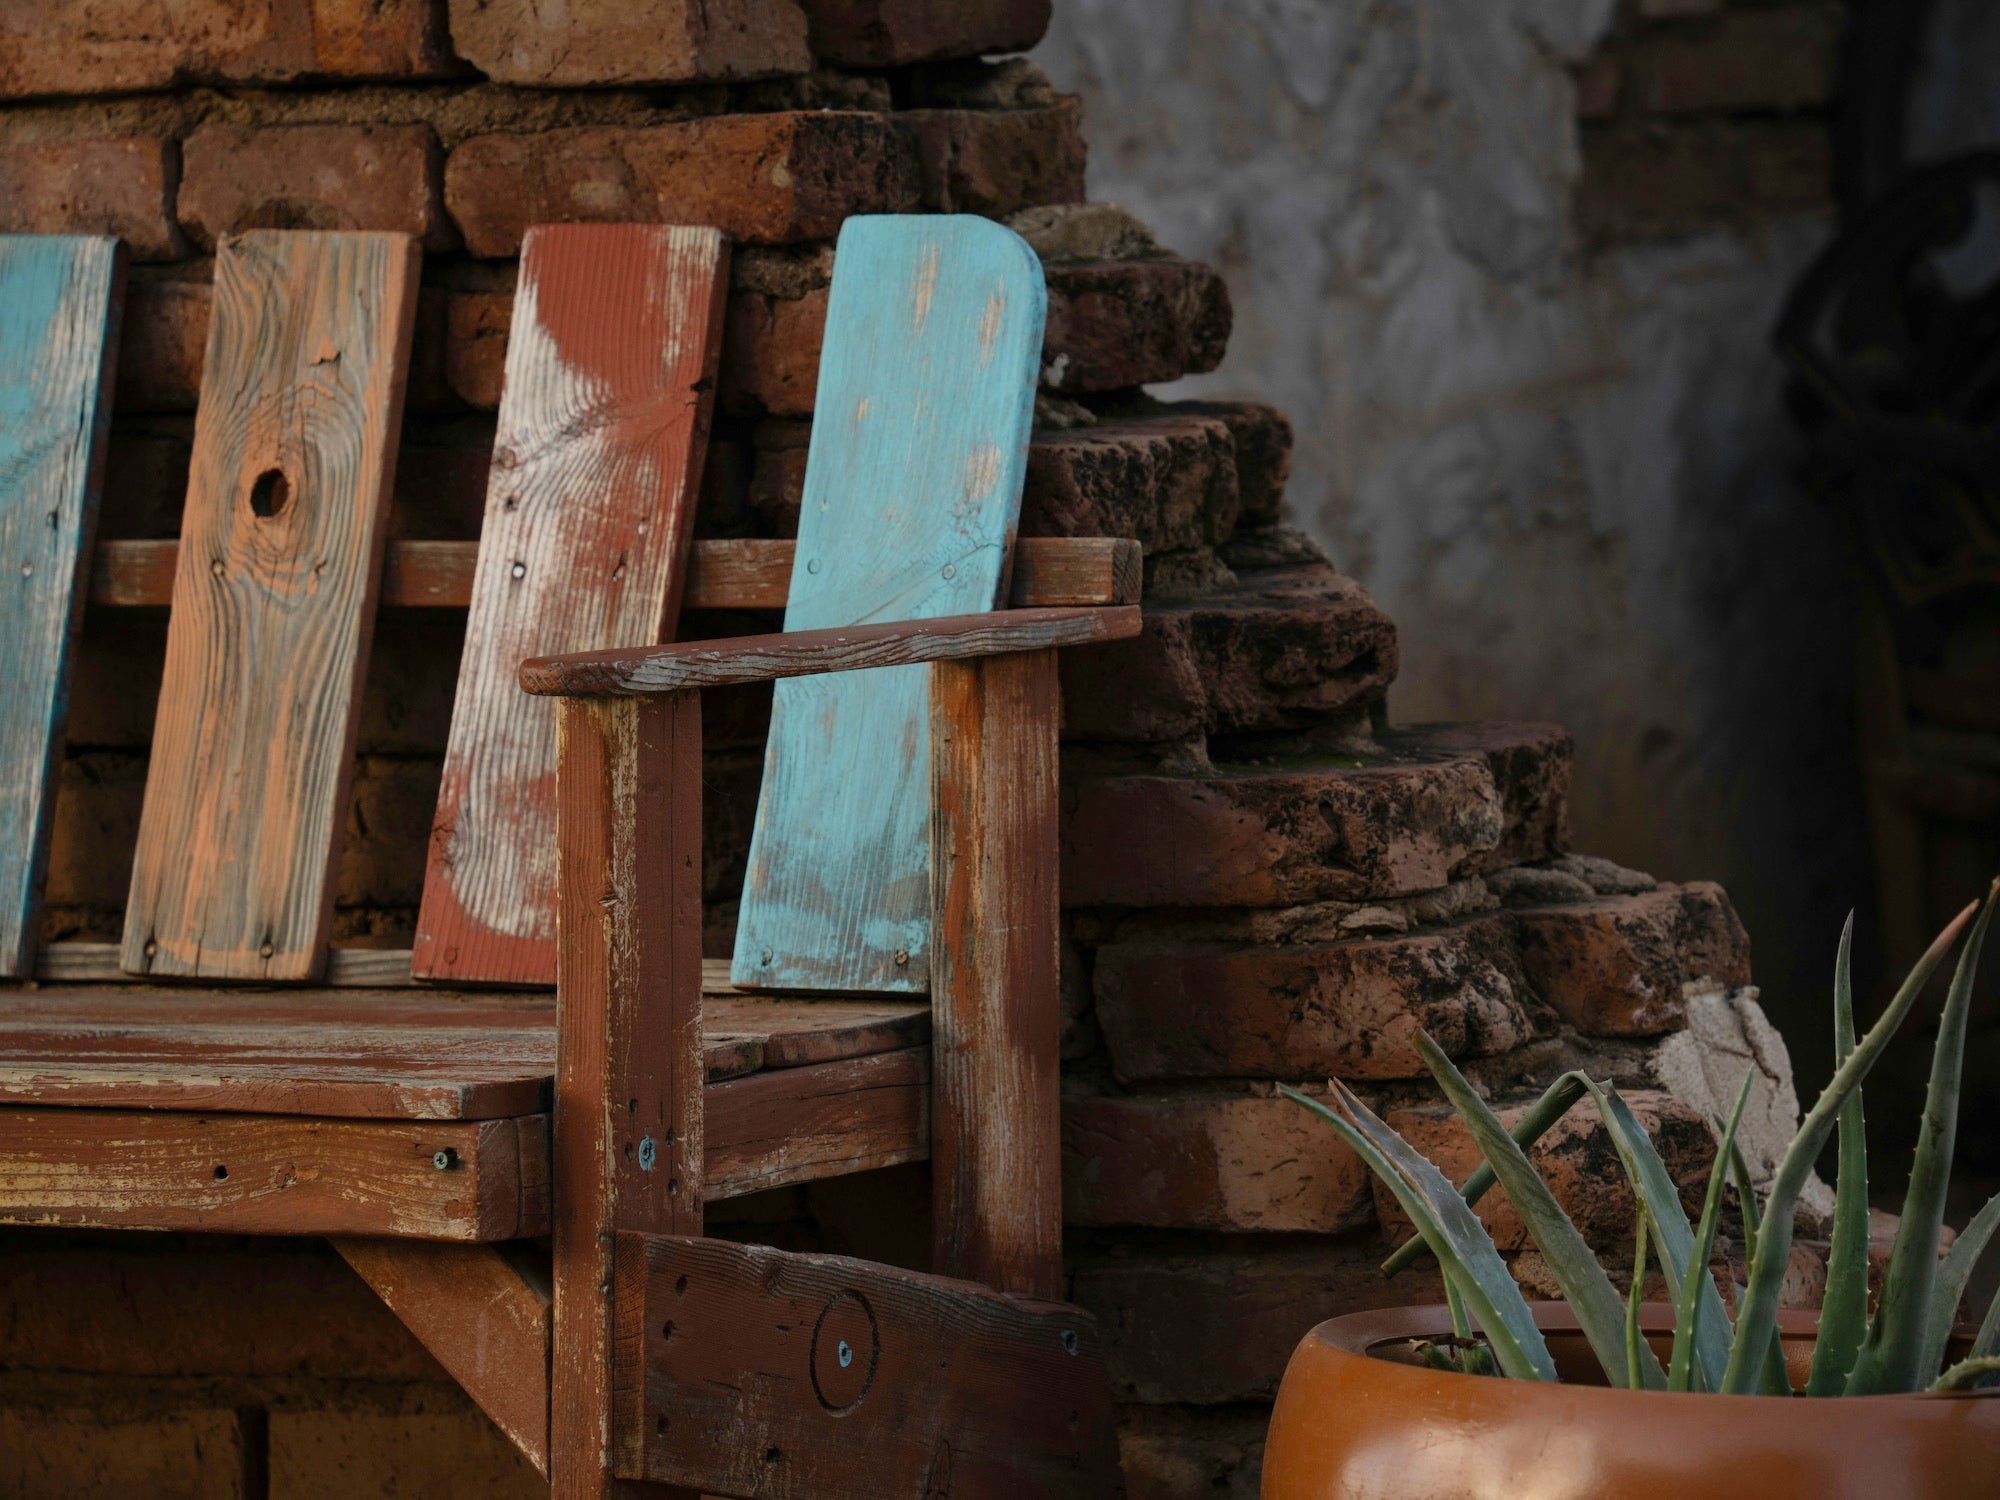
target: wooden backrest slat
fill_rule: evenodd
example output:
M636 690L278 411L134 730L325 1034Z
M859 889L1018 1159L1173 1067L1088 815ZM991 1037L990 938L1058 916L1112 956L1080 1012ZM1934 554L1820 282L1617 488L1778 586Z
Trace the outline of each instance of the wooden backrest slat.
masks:
M470 611L412 959L415 978L449 982L554 983L556 963L556 729L554 708L520 693L515 674L523 657L665 641L678 614L719 353L728 259L726 238L711 228L603 224L534 227L525 242Z
M41 891L66 722L71 652L83 604L85 573L98 502L123 297L123 258L118 242L109 238L0 236L0 976L25 977L33 972L40 921Z
M968 216L860 217L846 222L837 247L786 628L801 630L989 612L1004 600L1023 486L1046 304L1041 264L1023 240L996 224ZM736 983L767 988L926 992L930 922L927 668L905 667L779 682L732 966Z
M359 693L371 640L419 273L419 246L407 234L255 231L223 241L216 258L215 286L163 678L120 957L127 970L155 974L309 981L324 969L338 851L348 811Z

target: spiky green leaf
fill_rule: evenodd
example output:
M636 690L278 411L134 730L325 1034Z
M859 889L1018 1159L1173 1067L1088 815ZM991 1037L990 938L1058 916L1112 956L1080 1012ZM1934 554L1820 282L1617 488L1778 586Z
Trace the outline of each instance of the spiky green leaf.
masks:
M1987 1377L2000 1375L2000 1357L1969 1357L1943 1372L1927 1389L1933 1393L1948 1393L1972 1390Z
M1836 1396L1843 1391L1866 1333L1868 1292L1868 1192L1863 1090L1857 1086L1842 1105L1838 1118L1838 1166L1833 1233L1827 1261L1827 1280L1807 1387L1808 1396ZM1836 962L1834 993L1836 1066L1844 1062L1855 1048L1851 975L1851 953L1854 919L1850 912L1841 937Z
M1939 1244L1956 1134L1967 1023L1978 961L2000 888L1997 881L1976 919L1949 987L1933 1054L1932 1068L1913 1166L1877 1310L1847 1383L1848 1395L1912 1392L1933 1378L1937 1365L1923 1365L1939 1268Z
M1762 1355L1776 1323L1778 1300L1793 1241L1793 1214L1800 1191L1834 1127L1839 1110L1874 1065L1910 1011L1928 979L1977 909L1968 905L1932 943L1876 1023L1836 1072L1806 1117L1782 1160L1767 1198L1758 1255L1740 1304L1736 1335L1722 1389L1727 1394L1746 1394L1762 1372Z
M1925 1344L1919 1363L1924 1374L1941 1368L1957 1310L1973 1271L2000 1226L2000 1193L1986 1203L1956 1238L1937 1273L1937 1280L1930 1305Z
M1280 1092L1330 1124L1396 1197L1479 1325L1502 1372L1510 1377L1552 1382L1558 1377L1544 1340L1525 1301L1482 1225L1437 1168L1387 1128L1350 1090L1336 1080L1331 1083L1340 1112L1281 1084Z
M1648 1268L1649 1216L1642 1201L1637 1208L1635 1231L1635 1261L1627 1299L1625 1322L1625 1336L1627 1356L1627 1389L1643 1388L1642 1350L1651 1353L1640 1330L1640 1314L1644 1285ZM1657 1356L1652 1362L1657 1366Z
M1524 1150L1530 1147L1582 1097L1585 1091L1584 1074L1569 1071L1556 1079L1510 1130L1510 1138ZM1426 1246L1421 1236L1412 1235L1382 1264L1383 1273L1393 1277L1424 1256ZM1476 1206L1496 1180L1490 1164L1482 1163L1458 1191L1468 1206Z
M1757 1200L1749 1169L1738 1140L1731 1144L1729 1155L1743 1221L1746 1262L1755 1258L1760 1220ZM1780 1335L1774 1327L1766 1354L1760 1389L1764 1395L1788 1395L1792 1393ZM1722 1122L1714 1121L1718 1136L1722 1133Z
M1614 1386L1625 1377L1624 1304L1596 1257L1504 1125L1429 1035L1417 1032L1417 1049L1449 1102L1466 1125L1561 1288L1607 1378ZM1648 1347L1641 1361L1644 1388L1663 1389L1666 1377Z
M1755 1073L1747 1070L1723 1134L1710 1175L1702 1214L1682 1272L1682 1289L1676 1312L1676 1323L1669 1370L1669 1389L1683 1393L1693 1388L1695 1340L1702 1318L1702 1301L1697 1288L1710 1280L1709 1263L1721 1201L1736 1135Z

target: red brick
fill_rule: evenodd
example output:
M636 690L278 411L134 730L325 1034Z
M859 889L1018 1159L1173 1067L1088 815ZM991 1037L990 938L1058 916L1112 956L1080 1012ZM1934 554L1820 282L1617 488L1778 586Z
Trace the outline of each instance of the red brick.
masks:
M143 91L196 82L277 83L314 75L388 79L442 76L454 69L436 0L173 0L10 0L6 27L0 30L0 98Z
M204 358L211 289L208 283L135 276L129 280L115 387L115 409L121 414L194 410Z
M975 213L1001 218L1027 206L1078 202L1084 198L1086 149L1082 133L1082 105L1070 95L1050 108L1000 111L921 109L903 112L896 118L914 132L920 161L924 207L937 211Z
M187 253L174 218L174 195L179 173L179 151L174 141L128 136L15 144L0 148L0 232L28 234L101 234L121 237L136 260L172 260Z
M196 132L185 145L185 177L179 197L179 219L191 238L204 248L213 248L222 236L260 227L410 233L431 250L451 249L458 239L442 204L442 152L429 126L304 125L267 127L208 126Z
M1433 1272L1413 1270L1391 1280L1379 1271L1386 1247L1372 1241L1181 1255L1132 1254L1076 1268L1073 1299L1098 1317L1106 1338L1106 1360L1115 1399L1157 1405L1171 1403L1211 1405L1269 1399L1296 1344L1317 1323L1349 1312L1442 1301L1441 1285Z
M1325 944L1260 945L1150 942L1115 943L1099 949L1094 976L1098 1018L1116 1076L1124 1082L1209 1077L1397 1079L1429 1076L1415 1048L1415 1034L1423 1029L1453 1058L1504 1053L1534 1038L1533 996L1522 977L1506 917L1484 916L1435 930L1381 939Z
M274 1410L269 1417L269 1500L349 1500L358 1496L420 1496L433 1500L546 1500L550 1488L511 1444L470 1402L455 1410L396 1413L326 1410Z
M1190 775L1094 775L1079 767L1065 777L1063 900L1068 906L1280 906L1325 899L1376 899L1439 888L1454 878L1560 853L1566 836L1564 811L1572 743L1556 725L1431 726L1382 736L1374 755L1343 757L1311 756L1273 766Z
M1622 1242L1629 1248L1635 1223L1635 1206L1629 1183L1596 1106L1587 1099L1575 1107L1528 1152L1529 1159L1586 1242L1601 1253ZM1689 1213L1698 1215L1715 1149L1714 1137L1699 1111L1669 1093L1634 1089L1623 1095L1661 1157ZM1387 1124L1461 1187L1485 1159L1457 1115L1443 1102L1390 1110L1382 1116ZM1483 1197L1476 1211L1500 1251L1508 1253L1531 1246L1531 1239L1504 1189L1496 1187ZM1412 1227L1387 1189L1373 1182L1376 1210L1386 1234L1400 1242ZM1511 1128L1527 1107L1525 1103L1496 1111Z
M907 212L918 205L918 181L912 140L885 116L852 111L800 111L715 117L650 127L580 127L527 135L486 135L467 140L452 153L446 176L447 200L473 255L502 257L516 255L527 226L539 222L626 221L710 224L749 244L779 244L829 238L850 214Z
M778 298L750 290L732 293L724 331L724 349L719 386L720 403L730 411L763 411L778 416L809 416L813 409L830 289L821 286L797 298ZM803 466L797 472L802 487ZM796 499L792 515L796 525Z
M490 77L503 83L541 86L670 83L741 80L804 72L810 68L805 17L795 0L657 0L641 6L626 0L570 0L554 7L531 0L450 0L451 31L458 52Z
M1233 321L1229 295L1221 277L1206 265L1177 259L1048 266L1048 317L1044 356L1046 384L1063 393L1106 391L1163 382L1216 369L1223 357Z
M1687 1024L1682 985L1701 981L1732 989L1750 982L1749 938L1720 888L1707 882L1682 887L1666 886L1640 894L1516 911L1523 967L1542 998L1579 1030L1592 1035L1645 1036L1676 1030Z
M1064 431L1040 431L1030 449L1020 533L1043 536L1118 536L1136 538L1149 553L1218 546L1234 529L1240 510L1237 454L1228 422L1207 412L1168 407L1156 415L1112 420Z
M0 1410L0 1495L15 1497L59 1497L63 1500L128 1500L135 1496L173 1496L196 1500L249 1500L251 1460L241 1419L235 1411L201 1409L126 1416L89 1410Z
M1063 1100L1064 1216L1068 1225L1084 1227L1128 1226L1243 1231L1341 1232L1367 1226L1374 1216L1367 1169L1334 1133L1296 1104L1282 1097L1176 1091L1121 1097L1071 1095Z
M467 404L481 410L496 410L502 393L506 347L511 324L513 292L462 292L449 295L447 302L443 364L444 378L453 393Z
M1593 243L1677 235L1718 224L1741 225L1771 216L1823 212L1830 202L1832 162L1828 130L1818 120L1759 118L1750 120L1681 118L1668 122L1657 119L1585 132L1584 172L1576 197L1579 226Z
M1064 694L1064 733L1071 740L1172 741L1199 735L1314 727L1331 714L1379 701L1397 672L1398 644L1394 626L1358 585L1324 564L1241 575L1235 588L1190 603L1149 605L1140 637L1066 653L1061 666Z
M1042 38L1050 19L1051 0L802 0L809 19L812 52L821 60L839 67L869 69L940 59L971 57L986 53L1026 51Z
M1839 41L1839 16L1825 7L1797 7L1731 11L1697 30L1651 37L1640 53L1643 81L1640 92L1645 108L1664 113L1783 110L1819 105L1831 96Z
M1277 523L1289 472L1294 433L1289 419L1276 407L1254 402L1189 402L1169 404L1165 409L1175 414L1212 416L1224 422L1230 431L1236 459L1241 526L1266 526Z

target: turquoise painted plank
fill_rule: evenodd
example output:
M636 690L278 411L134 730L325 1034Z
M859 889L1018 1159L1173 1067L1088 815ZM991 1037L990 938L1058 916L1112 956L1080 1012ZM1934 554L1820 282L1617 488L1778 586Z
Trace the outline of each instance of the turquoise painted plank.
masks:
M70 658L82 610L98 501L123 296L123 253L112 238L0 236L0 976L27 976L33 969L40 918L40 902L68 704Z
M1017 525L1047 302L1041 265L1026 243L1003 227L971 216L882 217L848 219L838 241L786 628L799 630L980 612L1000 607ZM923 992L929 988L928 669L920 666L779 681L732 967L738 985L785 989Z

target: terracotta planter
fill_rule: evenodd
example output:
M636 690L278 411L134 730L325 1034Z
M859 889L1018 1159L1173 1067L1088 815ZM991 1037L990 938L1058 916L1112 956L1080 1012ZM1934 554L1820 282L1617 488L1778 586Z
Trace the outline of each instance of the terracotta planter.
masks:
M1262 1500L1841 1500L1941 1500L2000 1494L2000 1393L1781 1401L1775 1398L1668 1395L1607 1388L1567 1305L1547 1302L1534 1308L1564 1383L1553 1385L1454 1374L1425 1367L1409 1350L1410 1340L1447 1335L1450 1321L1443 1307L1400 1308L1336 1318L1311 1331L1292 1356L1276 1401L1263 1467ZM1781 1314L1781 1330L1795 1383L1803 1381L1817 1322L1816 1314ZM1664 1360L1672 1323L1670 1308L1648 1306L1643 1327Z

